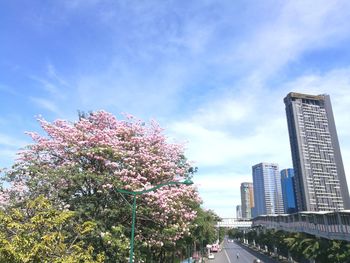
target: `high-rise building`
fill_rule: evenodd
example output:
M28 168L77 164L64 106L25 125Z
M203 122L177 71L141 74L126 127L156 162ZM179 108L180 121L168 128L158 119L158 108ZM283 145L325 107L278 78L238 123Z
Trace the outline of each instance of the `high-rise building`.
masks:
M254 198L253 183L249 182L244 182L242 183L241 184L240 190L241 192L241 204L242 214L242 218L247 219L253 218L252 217L252 209L254 206Z
M254 200L254 217L259 215L276 214L283 214L284 212L283 198L282 197L281 182L278 164L270 163L260 163L253 166L252 169L253 178Z
M242 219L242 214L241 205L237 205L236 208L236 219Z
M329 95L309 95L292 92L288 94L284 100L286 110L291 148L295 178L295 182L297 202L297 207L299 211L320 211L350 209L350 199L338 140L333 113Z
M294 170L291 168L287 168L289 169L284 169L280 171L281 177L281 183L283 200L285 213L293 213L297 212L296 201L295 189L294 182Z

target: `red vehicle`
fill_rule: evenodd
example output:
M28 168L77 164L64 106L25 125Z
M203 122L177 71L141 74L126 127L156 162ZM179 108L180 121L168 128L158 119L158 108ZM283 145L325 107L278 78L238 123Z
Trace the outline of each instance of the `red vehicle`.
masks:
M218 252L219 250L219 244L213 244L211 247L210 251L213 252Z

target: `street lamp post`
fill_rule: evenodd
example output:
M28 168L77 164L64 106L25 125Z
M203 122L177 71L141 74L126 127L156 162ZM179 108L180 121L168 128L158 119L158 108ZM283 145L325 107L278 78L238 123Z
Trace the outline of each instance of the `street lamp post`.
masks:
M186 179L186 180L182 182L178 182L172 181L160 184L148 189L140 191L130 191L122 189L116 189L116 191L121 193L124 194L128 194L133 196L132 217L132 227L131 231L130 250L130 256L129 263L133 263L134 245L135 224L136 218L136 197L137 195L141 195L145 193L151 192L160 188L164 186L173 185L181 185L179 184L190 185L194 183L189 179Z

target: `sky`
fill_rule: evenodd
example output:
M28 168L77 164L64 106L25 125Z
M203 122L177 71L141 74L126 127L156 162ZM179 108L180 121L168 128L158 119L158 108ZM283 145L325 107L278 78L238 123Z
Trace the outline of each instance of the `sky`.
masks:
M281 170L292 166L287 124L283 98L290 92L313 94L330 94L348 183L350 178L350 1L309 0L279 1L230 1L206 0L196 1L174 0L145 1L91 0L34 0L30 1L13 0L0 2L0 167L9 167L14 162L16 151L32 142L25 131L41 131L36 119L40 115L50 122L57 119L77 120L77 111L106 110L118 116L122 113L128 113L146 121L153 119L158 121L171 141L186 142L186 155L199 170L194 177L205 208L214 210L220 217L235 217L235 206L240 204L240 183L252 181L251 166L261 162L278 163Z

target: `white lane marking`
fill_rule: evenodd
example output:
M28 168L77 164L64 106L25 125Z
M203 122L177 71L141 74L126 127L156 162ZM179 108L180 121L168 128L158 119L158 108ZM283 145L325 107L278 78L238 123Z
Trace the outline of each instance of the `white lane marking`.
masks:
M226 251L226 249L224 249L225 254L229 263L233 263L230 261L230 259Z

